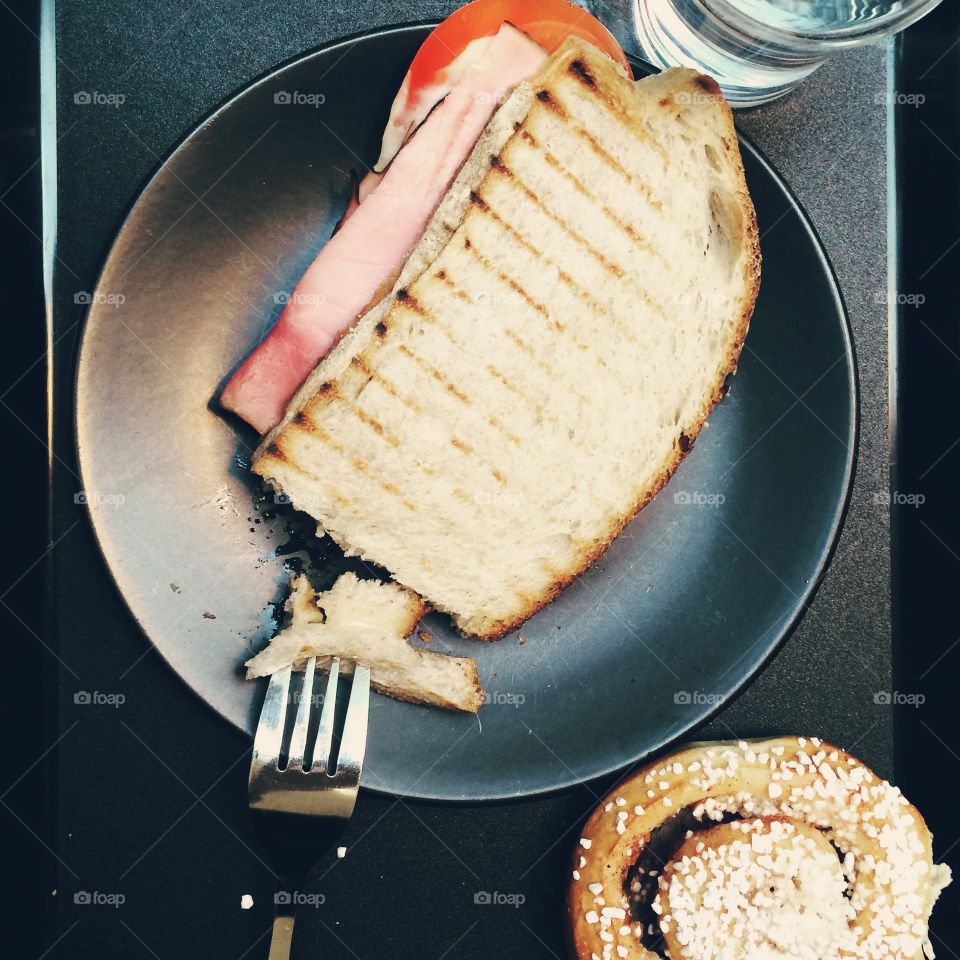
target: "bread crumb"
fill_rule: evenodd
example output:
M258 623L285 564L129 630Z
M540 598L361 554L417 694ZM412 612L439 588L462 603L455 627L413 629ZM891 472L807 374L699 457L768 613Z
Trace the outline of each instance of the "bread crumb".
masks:
M422 630L418 630L417 634L420 640L425 644L429 645L429 644L433 638L433 636L431 632L425 629L420 629Z

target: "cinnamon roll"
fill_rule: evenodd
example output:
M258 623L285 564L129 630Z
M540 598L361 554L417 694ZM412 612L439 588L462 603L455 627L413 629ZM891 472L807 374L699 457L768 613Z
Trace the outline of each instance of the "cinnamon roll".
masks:
M629 778L607 797L588 820L575 853L568 901L574 950L579 960L889 960L920 960L931 956L927 923L936 898L950 880L949 867L933 864L930 834L922 818L897 789L847 753L815 738L786 737L768 741L696 745L654 762Z

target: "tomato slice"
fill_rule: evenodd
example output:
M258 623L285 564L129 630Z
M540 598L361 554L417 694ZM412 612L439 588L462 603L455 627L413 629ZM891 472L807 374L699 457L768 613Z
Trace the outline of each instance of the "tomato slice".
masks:
M393 105L376 170L382 171L429 112L456 84L470 64L482 56L490 39L506 24L511 25L548 52L554 51L571 34L594 44L632 75L629 63L617 41L602 23L582 8L564 0L474 0L454 12L431 32L416 54Z

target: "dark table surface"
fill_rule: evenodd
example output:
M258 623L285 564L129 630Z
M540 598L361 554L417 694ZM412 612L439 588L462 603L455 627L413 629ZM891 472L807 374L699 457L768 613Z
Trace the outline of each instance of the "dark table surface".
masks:
M383 24L440 17L449 3L251 2L247 0L63 0L56 6L56 257L53 274L54 404L52 629L59 658L58 949L60 957L234 958L264 956L272 914L272 883L253 838L244 803L249 741L201 704L159 659L128 615L100 559L82 506L73 501L81 487L72 446L72 378L83 315L74 295L92 288L111 238L144 181L179 140L232 91L283 61L329 40ZM893 714L874 695L891 689L888 401L887 71L892 51L883 45L852 52L824 67L790 99L740 117L741 127L772 160L808 211L833 261L849 310L858 355L862 410L858 473L846 524L826 579L798 629L755 683L702 730L702 737L740 737L777 732L809 732L838 741L887 776L893 776ZM569 852L581 822L610 782L595 782L549 797L505 804L448 806L363 794L346 840L348 855L312 883L326 902L300 913L295 956L383 958L562 957L561 895ZM78 91L124 94L123 107L102 110L73 102ZM479 891L523 894L520 907L474 904ZM122 695L119 706L75 703L79 691ZM81 892L103 894L112 904L75 902ZM253 908L240 909L243 894L253 895ZM53 122L53 98L44 113Z

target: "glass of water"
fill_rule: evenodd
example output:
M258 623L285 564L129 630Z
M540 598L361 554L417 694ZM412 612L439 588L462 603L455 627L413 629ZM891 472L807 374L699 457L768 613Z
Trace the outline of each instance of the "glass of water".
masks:
M863 44L902 30L937 6L940 0L596 0L589 4L620 38L632 37L647 60L660 67L690 65L716 78L731 104L742 107L759 105L782 96L815 70L826 58L847 47Z

